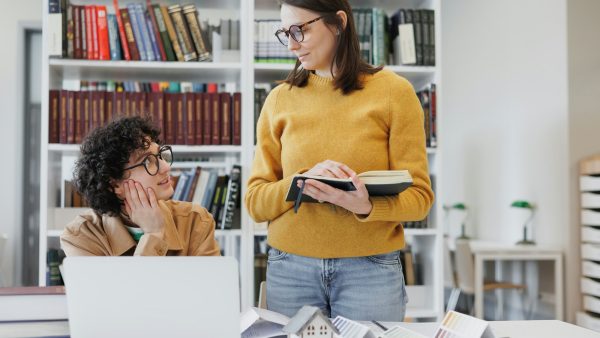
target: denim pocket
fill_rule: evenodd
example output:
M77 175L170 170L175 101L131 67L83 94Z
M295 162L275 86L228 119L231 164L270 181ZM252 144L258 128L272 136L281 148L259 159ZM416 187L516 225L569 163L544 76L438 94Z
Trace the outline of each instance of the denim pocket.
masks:
M278 261L286 257L287 255L287 253L275 248L271 247L268 251L268 261L271 262Z
M366 256L367 259L373 262L378 264L389 265L396 265L400 264L400 250L396 250L388 253L369 256Z

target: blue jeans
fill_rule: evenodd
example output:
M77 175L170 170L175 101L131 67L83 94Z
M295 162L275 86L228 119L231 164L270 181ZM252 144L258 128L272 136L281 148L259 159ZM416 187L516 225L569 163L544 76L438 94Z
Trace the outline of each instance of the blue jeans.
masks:
M291 317L304 305L311 305L320 308L324 314L333 319L339 315L354 320L403 321L408 299L406 295L405 285L398 251L385 254L363 257L323 259L312 258L290 254L271 247L268 253L267 282L267 308Z

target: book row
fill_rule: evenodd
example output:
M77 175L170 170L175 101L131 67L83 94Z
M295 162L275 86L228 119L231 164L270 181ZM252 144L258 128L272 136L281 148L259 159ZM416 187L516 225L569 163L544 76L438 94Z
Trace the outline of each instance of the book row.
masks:
M234 165L229 174L221 175L218 171L205 168L198 167L186 170L173 169L171 175L172 182L174 189L173 200L186 201L201 205L210 212L215 220L217 229L240 229L241 166Z
M427 85L424 89L417 92L417 95L420 101L423 110L424 116L424 125L426 140L426 147L433 148L437 147L437 102L436 85L433 83Z
M228 83L222 83L178 82L174 81L168 82L152 82L130 81L92 81L66 79L62 81L62 89L73 91L96 91L119 92L167 92L171 93L204 92L210 93L225 92L236 92L238 87L236 83L232 82Z
M157 127L162 130L162 137L165 143L175 145L241 145L241 93L194 93L142 92L75 91L61 90L49 90L49 143L78 144L92 129L103 125L120 116L146 116L153 120Z
M120 7L117 0L113 0L113 6L97 5L74 5L65 0L49 0L49 56L77 59L100 60L181 61L211 61L214 49L239 49L240 43L239 38L240 20L221 19L218 25L210 25L207 18L201 20L195 4L180 5L176 4L168 6L153 4L147 0L145 6L141 3L129 3L124 7Z
M375 65L384 65L397 64L425 66L435 66L435 26L434 11L426 9L399 9L389 18L383 9L377 8L358 8L353 10L353 16L359 39L361 54L364 60Z

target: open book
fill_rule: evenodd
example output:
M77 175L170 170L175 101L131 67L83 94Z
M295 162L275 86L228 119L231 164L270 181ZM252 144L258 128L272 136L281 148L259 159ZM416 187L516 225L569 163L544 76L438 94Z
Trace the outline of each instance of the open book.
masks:
M370 196L385 196L396 195L403 191L412 185L413 180L408 170L380 170L378 171L368 171L357 175L365 185ZM290 186L286 197L286 201L296 201L301 189L299 188L297 183L306 179L314 179L327 184L338 189L346 191L355 191L356 188L349 177L345 179L301 174L302 175L295 175ZM318 202L307 195L302 195L300 202Z

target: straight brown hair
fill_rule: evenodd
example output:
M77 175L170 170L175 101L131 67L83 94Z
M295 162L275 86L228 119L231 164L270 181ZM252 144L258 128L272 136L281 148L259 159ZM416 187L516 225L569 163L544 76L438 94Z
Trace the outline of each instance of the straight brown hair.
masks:
M347 0L279 0L280 5L284 4L312 11L317 13L322 17L325 24L334 26L339 30L340 34L336 36L336 50L331 65L331 69L335 65L337 69L337 74L334 78L334 85L335 89L341 89L344 94L349 94L355 90L359 90L363 88L361 77L362 74L373 74L381 70L383 66L375 67L364 61L361 57L358 37L356 30L351 7ZM292 86L303 87L307 85L310 71L303 69L299 69L301 62L297 59L294 68L283 82ZM347 18L346 28L343 27L341 18L336 13L341 10L345 11Z

